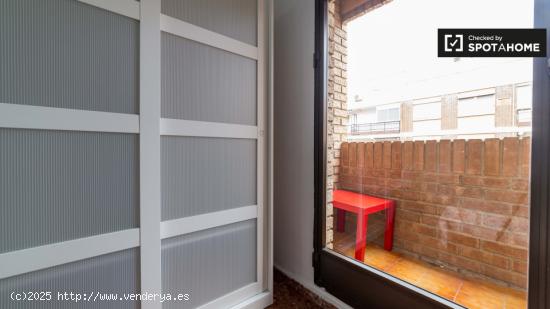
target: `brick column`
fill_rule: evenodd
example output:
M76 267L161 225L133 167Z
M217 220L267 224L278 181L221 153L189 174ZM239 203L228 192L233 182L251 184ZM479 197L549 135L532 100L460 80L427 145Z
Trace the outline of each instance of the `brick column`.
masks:
M513 98L513 85L502 86L496 87L495 114L495 127L511 127L515 125L515 101ZM504 133L500 133L495 136L501 138L508 136L514 136L514 134Z
M340 161L340 144L347 139L348 122L347 103L347 71L346 67L347 59L347 36L345 27L342 23L340 16L340 0L330 0L328 5L329 7L329 60L328 87L327 132L327 196L326 219L326 239L327 247L332 248L333 234L333 224L332 191L335 185L337 186Z
M457 115L458 95L447 95L441 98L441 130L450 130L457 129Z
M413 107L412 102L402 102L400 108L400 131L403 132L412 132L413 130Z
M496 87L495 117L495 127L508 127L514 125L514 112L513 87L512 85L502 86Z

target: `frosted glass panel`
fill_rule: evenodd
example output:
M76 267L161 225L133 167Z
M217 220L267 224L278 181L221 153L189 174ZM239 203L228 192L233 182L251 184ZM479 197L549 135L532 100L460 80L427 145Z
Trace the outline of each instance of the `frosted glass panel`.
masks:
M162 0L162 13L182 20L201 27L233 38L252 45L257 45L257 0Z
M257 116L256 98L256 61L221 50L165 33L162 33L162 117L170 118L255 125Z
M139 188L138 135L127 134L95 133L9 129L0 129L0 252L15 250L136 227L138 226Z
M0 89L0 102L19 104L126 113L138 113L139 95L139 22L132 19L73 0L0 0Z
M162 192L162 219L167 220L256 204L256 140L235 139L166 136L161 138Z
M256 281L256 220L246 221L168 239L162 241L162 287L163 293L188 293L191 301L185 302L178 302L164 303L163 308L194 308Z
M0 280L0 308L50 308L54 309L73 308L140 308L140 301L127 301L118 299L124 297L123 293L140 293L139 276L139 249L131 249L75 262ZM10 299L11 292L28 292L31 291L52 291L52 301L26 301L15 302ZM67 292L79 293L88 297L93 292L97 297L92 297L96 300L75 302L68 300L58 300L58 292L62 293ZM98 300L108 294L113 298L116 293L116 300Z

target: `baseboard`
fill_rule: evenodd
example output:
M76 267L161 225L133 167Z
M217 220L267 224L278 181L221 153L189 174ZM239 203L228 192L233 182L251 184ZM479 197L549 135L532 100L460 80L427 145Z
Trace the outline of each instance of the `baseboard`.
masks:
M232 309L263 309L269 306L273 303L273 296L272 292L268 291L266 291L252 297L246 300L231 308Z

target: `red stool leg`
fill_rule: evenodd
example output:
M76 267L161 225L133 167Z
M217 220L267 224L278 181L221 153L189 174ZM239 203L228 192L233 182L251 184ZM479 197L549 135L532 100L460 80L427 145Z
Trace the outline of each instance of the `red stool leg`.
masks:
M346 211L342 209L337 209L337 232L345 232L345 223Z
M357 216L356 238L355 259L359 260L362 262L364 259L366 244L367 233L368 215L363 215L362 213L358 213Z
M384 249L388 251L391 251L393 246L393 234L394 230L395 208L395 203L392 201L388 208L386 210L386 223L385 227L384 244Z

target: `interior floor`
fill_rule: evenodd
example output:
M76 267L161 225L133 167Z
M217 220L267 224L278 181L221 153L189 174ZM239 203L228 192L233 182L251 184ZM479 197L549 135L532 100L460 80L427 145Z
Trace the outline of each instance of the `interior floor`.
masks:
M386 251L377 245L367 245L364 263L417 286L468 308L481 308L485 309L494 308L527 308L527 293L523 291L498 285L493 283L465 277L455 272L449 271L422 261L417 260L392 251ZM353 234L347 233L341 233L334 231L334 250L353 258L354 254L355 238Z
M272 309L286 309L290 308L301 309L335 309L337 308L321 299L320 297L314 294L298 283L276 269L274 269L274 289L273 304L267 308Z

